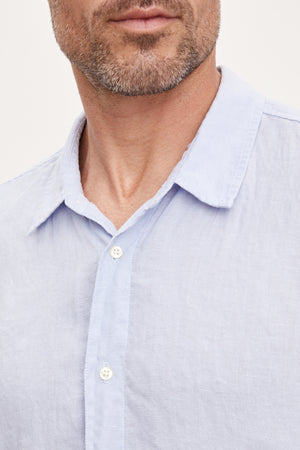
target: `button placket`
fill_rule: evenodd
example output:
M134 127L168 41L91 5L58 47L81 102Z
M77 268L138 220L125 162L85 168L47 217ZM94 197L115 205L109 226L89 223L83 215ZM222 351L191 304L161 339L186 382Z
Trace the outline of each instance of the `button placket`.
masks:
M133 258L140 234L132 227L121 235L114 236L108 245L98 265L90 322L88 346L86 360L85 383L86 421L86 450L94 450L93 442L97 441L98 448L123 448L124 438L125 371L124 364L127 346L129 319L131 278ZM145 215L141 220L139 225L140 233L144 231L143 223L148 222L151 216ZM118 434L112 432L113 428L118 430ZM108 427L108 416L110 423Z

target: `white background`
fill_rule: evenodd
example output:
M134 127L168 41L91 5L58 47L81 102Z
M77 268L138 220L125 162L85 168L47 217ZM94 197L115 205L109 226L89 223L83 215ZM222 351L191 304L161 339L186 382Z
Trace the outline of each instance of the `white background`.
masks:
M16 0L2 2L0 20L0 43L1 65L0 79L1 101L1 146L0 183L16 176L52 154L63 146L73 121L82 108L70 65L57 46L52 31L47 0ZM300 34L299 28L300 0L221 0L222 10L221 32L217 48L217 64L225 64L258 90L275 100L300 109L300 56L299 52Z

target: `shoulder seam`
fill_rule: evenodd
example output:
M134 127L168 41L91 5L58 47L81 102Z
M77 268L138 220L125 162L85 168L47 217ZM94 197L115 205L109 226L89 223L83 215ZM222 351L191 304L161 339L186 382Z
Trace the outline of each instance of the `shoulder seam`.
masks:
M268 101L265 102L265 107L263 111L263 115L264 114L276 117L287 120L299 122L300 124L300 109L295 108Z

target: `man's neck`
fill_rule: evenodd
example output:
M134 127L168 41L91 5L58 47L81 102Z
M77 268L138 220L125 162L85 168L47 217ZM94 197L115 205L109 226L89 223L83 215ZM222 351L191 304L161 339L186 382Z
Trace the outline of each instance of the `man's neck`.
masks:
M166 93L149 96L131 97L120 96L107 91L97 92L79 71L73 68L87 119L87 125L82 136L79 154L81 178L84 193L118 228L135 210L154 195L167 178L193 139L214 99L219 87L222 75L217 71L214 52L206 61L179 85Z

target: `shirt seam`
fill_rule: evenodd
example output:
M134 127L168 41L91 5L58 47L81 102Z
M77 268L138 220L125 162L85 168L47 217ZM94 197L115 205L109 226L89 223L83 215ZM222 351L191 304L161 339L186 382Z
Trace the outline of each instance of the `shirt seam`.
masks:
M300 116L299 119L296 115L294 116L288 116L283 113L279 111L273 110L275 111L263 111L263 114L268 115L274 117L281 118L281 119L295 122L300 123Z
M273 116L287 120L296 121L296 122L300 122L300 109L295 107L283 104L279 102L277 102L271 99L266 98L266 100L263 111L263 114Z

